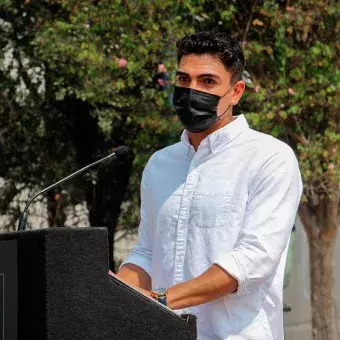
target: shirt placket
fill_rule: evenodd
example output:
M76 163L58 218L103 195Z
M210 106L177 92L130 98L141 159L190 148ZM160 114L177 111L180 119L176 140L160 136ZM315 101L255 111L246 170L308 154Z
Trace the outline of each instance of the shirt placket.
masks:
M199 171L198 164L199 166L199 158L200 156L196 153L191 162L182 196L177 227L176 251L175 255L174 276L174 284L177 284L183 282L184 266L186 248L189 216L191 202L195 187L197 182Z

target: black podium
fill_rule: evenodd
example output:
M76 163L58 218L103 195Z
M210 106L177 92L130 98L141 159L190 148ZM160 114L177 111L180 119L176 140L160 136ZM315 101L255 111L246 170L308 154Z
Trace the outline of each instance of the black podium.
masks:
M197 339L196 318L191 315L177 315L172 311L143 295L121 281L108 275L108 257L107 230L103 228L52 228L0 234L0 340L144 340L192 340Z

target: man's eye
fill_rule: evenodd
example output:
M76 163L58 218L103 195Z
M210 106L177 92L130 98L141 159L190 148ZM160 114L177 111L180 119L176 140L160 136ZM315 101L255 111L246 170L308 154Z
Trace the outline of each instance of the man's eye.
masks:
M188 78L184 76L179 76L178 79L180 82L187 82L188 80Z
M216 83L213 79L209 78L207 78L203 80L204 84L208 85L212 85Z

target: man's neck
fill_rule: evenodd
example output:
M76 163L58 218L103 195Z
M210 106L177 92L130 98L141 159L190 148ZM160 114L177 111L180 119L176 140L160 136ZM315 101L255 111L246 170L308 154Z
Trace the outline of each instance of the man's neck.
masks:
M220 120L213 125L208 129L202 132L198 133L196 133L188 132L188 135L190 143L194 148L196 152L201 143L207 136L225 126L232 122L235 118L236 117L233 117L231 112L231 114L227 116L222 120Z

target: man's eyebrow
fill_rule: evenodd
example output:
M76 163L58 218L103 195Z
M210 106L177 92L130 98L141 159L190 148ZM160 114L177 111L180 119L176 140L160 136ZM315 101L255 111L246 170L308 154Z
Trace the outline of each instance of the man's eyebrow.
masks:
M206 74L201 74L196 78L208 78L206 77L215 78L221 78L217 75L212 73L204 73ZM177 71L176 74L176 76L185 76L190 77L190 75L186 73L181 71Z
M197 77L200 78L204 78L208 77L215 78L220 78L218 75L210 73L205 73L207 74L201 74Z
M177 71L176 74L176 76L182 75L183 76L188 76L189 78L189 74L186 73L181 71Z

